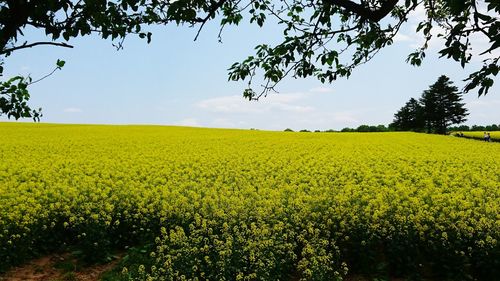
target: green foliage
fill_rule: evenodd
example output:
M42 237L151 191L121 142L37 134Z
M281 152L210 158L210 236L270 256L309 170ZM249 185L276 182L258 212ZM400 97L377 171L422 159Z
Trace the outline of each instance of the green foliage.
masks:
M262 43L256 46L254 55L232 65L229 69L228 80L246 80L250 86L242 92L245 99L258 99L274 89L279 82L287 76L301 78L313 76L323 83L330 83L341 77L349 77L356 67L370 60L383 48L392 44L397 33L419 7L425 11L425 16L415 29L425 37L424 45L408 55L407 61L413 65L420 66L425 57L429 42L438 29L445 42L439 51L440 56L456 61L463 67L471 61L470 41L473 36L482 36L490 43L479 57L500 48L500 3L496 0L484 0L485 5L479 5L475 0L425 0L421 1L371 0L366 1L330 0L315 2L299 0L295 1L245 0L216 0L212 1L190 0L169 1L149 0L85 1L51 0L47 1L5 1L0 4L0 55L5 57L20 49L35 47L39 45L53 45L61 47L73 47L69 44L74 38L95 34L103 38L112 40L115 47L121 49L126 38L132 34L150 42L153 34L144 30L148 25L186 24L200 29L209 21L220 20L221 30L228 25L237 25L246 19L251 23L263 27L267 22L277 23L282 29L282 41L274 46ZM500 68L498 58L486 58L483 67L469 75L464 91L468 92L477 88L480 96L488 93ZM19 42L25 28L35 28L45 31L48 42ZM34 114L28 105L14 105L1 108L3 114L33 118ZM22 113L14 109L20 107L32 114ZM259 89L254 89L255 84L263 86ZM4 66L0 65L0 75Z
M388 127L387 129L385 125L372 126L366 125L361 125L354 130L352 131L361 132L384 132L388 131Z
M350 127L346 127L342 129L341 128L341 132L355 132L355 129L349 128Z
M422 34L425 39L424 44L408 56L407 61L413 65L420 66L425 57L429 42L439 28L440 32L437 36L446 40L439 54L443 57L456 61L463 67L470 62L472 55L470 51L470 37L474 34L485 37L491 44L481 55L487 54L500 47L500 21L498 15L500 8L498 1L489 0L484 8L472 0L462 1L434 0L416 1L407 1L403 4L396 1L381 1L377 0L365 1L358 5L355 1L341 1L332 0L315 3L301 1L285 4L281 1L271 6L264 4L269 14L282 26L283 34L282 42L274 46L262 44L256 47L256 54L230 67L229 80L247 80L251 86L245 92L244 98L258 99L274 89L278 82L288 75L298 78L312 76L323 82L332 82L340 77L348 77L357 66L370 60L381 49L391 44L401 27L418 7L424 8L426 18L417 25L416 32ZM467 79L466 92L479 88L479 95L486 94L493 84L493 77L498 74L499 66L498 58L485 58L483 67L470 75ZM257 91L252 88L253 77L262 75L264 81L262 91ZM261 1L254 1L255 5L260 7ZM250 9L249 13L255 13L256 9Z
M16 119L23 118L33 118L34 121L38 121L42 115L41 113L41 109L37 110L31 109L27 103L30 97L30 95L27 89L28 85L32 82L31 78L29 77L16 76L4 82L0 82L0 116L6 114L8 118L12 117Z
M342 129L341 132L386 132L390 130L390 129L386 127L387 126L381 124L376 126L372 125L368 125L362 124L364 125L361 125L356 128L349 128L347 127Z
M127 281L140 279L141 276L139 272L139 268L150 268L153 264L154 260L152 259L151 254L154 250L154 244L146 244L141 246L135 247L131 247L126 251L126 255L121 258L116 266L111 270L102 274L100 281Z
M35 81L29 76L28 77L18 76L11 78L4 82L0 82L0 115L6 115L10 120L11 116L17 120L21 118L32 118L35 122L40 121L40 117L42 117L41 108L37 110L31 108L28 104L30 97L28 90L29 85L39 82L53 74L56 71L61 69L65 65L65 61L61 60L57 60L55 69L47 75Z
M485 125L485 130L490 131L498 131L500 130L500 126L495 124L490 125L486 126Z
M461 125L459 126L452 126L448 129L451 131L470 131L471 129L472 128L466 125Z

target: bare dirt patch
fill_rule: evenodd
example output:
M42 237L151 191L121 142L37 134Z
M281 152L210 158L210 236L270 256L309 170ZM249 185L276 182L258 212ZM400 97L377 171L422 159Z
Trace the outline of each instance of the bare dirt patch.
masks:
M55 254L53 255L45 256L34 260L21 266L13 268L4 274L0 275L0 281L95 281L99 280L102 274L110 270L118 263L118 259L108 263L83 267L79 265L78 261L69 254Z

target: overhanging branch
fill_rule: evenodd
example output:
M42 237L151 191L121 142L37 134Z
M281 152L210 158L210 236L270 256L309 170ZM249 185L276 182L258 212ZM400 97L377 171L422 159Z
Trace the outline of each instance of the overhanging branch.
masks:
M353 2L349 0L322 0L331 5L339 6L363 18L374 22L378 22L382 19L386 17L394 8L399 0L381 0L381 6L376 10L372 10L360 4Z
M201 31L206 23L210 18L214 16L218 9L222 7L227 0L220 0L220 1L214 4L209 9L207 14L205 18L201 19L202 18L197 18L196 21L200 23L202 23L201 24L194 39L195 42L199 36Z
M4 49L0 51L0 54L5 54L14 51L27 48L31 48L40 45L50 45L64 47L69 48L73 48L73 46L65 43L51 42L35 42L37 43L26 44L26 43L22 45L13 47L11 48Z

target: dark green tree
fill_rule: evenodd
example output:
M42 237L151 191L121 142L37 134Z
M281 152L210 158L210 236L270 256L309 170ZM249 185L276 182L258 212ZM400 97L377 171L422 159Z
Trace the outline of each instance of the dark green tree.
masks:
M491 125L486 127L487 130L490 131L498 131L499 129L498 125L494 124Z
M423 108L417 100L412 97L394 116L393 124L388 125L398 131L422 131L424 127L425 123L423 116Z
M473 131L485 131L485 126L479 125L473 125L470 130Z
M449 126L453 124L459 124L465 122L468 114L467 110L462 102L462 93L458 91L457 87L453 86L453 82L447 77L443 75L439 77L437 81L429 87L429 89L424 91L420 100L420 103L423 108L423 118L425 121L426 132L431 133L445 134Z
M322 82L332 82L340 77L349 77L354 69L374 57L380 49L392 44L395 36L417 8L422 7L426 17L418 24L416 31L425 37L425 43L409 55L406 60L413 65L420 65L427 51L428 43L438 30L445 41L438 54L456 61L463 67L471 61L470 37L482 36L490 43L481 53L485 55L500 47L500 0L485 0L481 6L476 0L323 0L319 1L301 0L132 0L1 0L0 5L0 74L3 73L3 58L18 50L46 45L71 48L73 38L94 34L106 39L111 39L118 49L122 48L125 37L135 35L150 41L152 34L144 30L148 25L185 24L199 29L196 38L206 23L214 19L220 21L221 29L229 25L239 25L246 15L249 22L262 26L267 23L278 24L282 29L282 42L275 45L261 44L256 47L256 53L241 62L233 64L229 70L229 80L247 80L249 87L242 92L247 99L257 99L273 90L280 81L287 76L300 77L315 77ZM29 79L25 77L17 80L6 80L0 95L8 105L0 108L0 113L17 118L35 115L27 102L29 96L24 86ZM483 66L467 78L466 92L478 87L479 95L486 94L500 68L499 58L485 58ZM40 30L46 34L46 40L32 42L30 38L23 37L23 31L28 28ZM256 83L264 86L258 90L252 86ZM22 101L13 97L23 95Z
M376 132L384 132L388 131L388 129L385 125L381 124L379 125L377 125L376 128Z
M362 125L358 126L355 130L355 131L360 132L370 132L370 126L368 125Z
M461 126L457 126L449 128L450 131L459 131L461 132L466 131L470 131L470 127L466 125L459 125Z

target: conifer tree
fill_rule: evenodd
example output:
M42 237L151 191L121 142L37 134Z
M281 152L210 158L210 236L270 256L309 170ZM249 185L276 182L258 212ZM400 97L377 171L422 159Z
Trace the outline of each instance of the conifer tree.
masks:
M422 115L423 109L419 102L416 99L412 98L394 115L394 122L389 126L396 130L401 131L422 131L424 124L424 120Z
M425 121L425 128L428 133L432 133L445 134L447 129L450 125L464 123L467 119L468 111L462 102L462 93L459 92L457 87L453 85L453 82L446 76L442 74L435 83L430 86L428 90L424 91L420 99L420 103L423 109L423 118Z
M389 127L399 131L425 131L428 133L446 134L447 129L450 125L464 123L468 114L467 110L462 102L462 94L447 76L441 75L435 83L430 86L428 90L425 90L419 100L412 98L394 115L394 120Z

